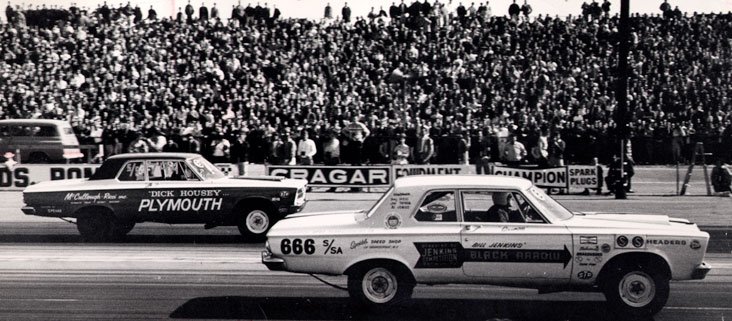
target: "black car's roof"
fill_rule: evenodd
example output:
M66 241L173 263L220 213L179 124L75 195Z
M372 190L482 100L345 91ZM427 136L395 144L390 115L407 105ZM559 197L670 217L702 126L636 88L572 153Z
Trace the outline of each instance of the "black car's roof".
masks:
M200 157L200 154L188 153L164 153L154 152L152 153L132 153L120 154L109 157L96 171L89 179L92 180L113 179L117 174L122 166L129 160L144 159L173 159L180 160L198 157Z
M199 154L189 153L182 153L160 152L152 152L150 153L131 153L119 154L109 157L108 160L119 159L129 160L130 159L146 159L155 158L157 159L164 158L187 159L201 156Z

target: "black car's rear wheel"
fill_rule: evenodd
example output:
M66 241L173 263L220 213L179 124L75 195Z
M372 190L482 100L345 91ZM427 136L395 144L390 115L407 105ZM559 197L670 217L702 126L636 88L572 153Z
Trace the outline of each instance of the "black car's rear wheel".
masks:
M110 213L99 212L95 213L89 212L88 211L77 218L77 228L84 240L88 242L105 242L121 240L122 238L134 228L135 223L119 219Z
M265 241L267 233L273 224L276 222L274 217L271 212L266 209L257 207L247 207L242 210L242 215L237 226L240 232L248 241L256 242Z

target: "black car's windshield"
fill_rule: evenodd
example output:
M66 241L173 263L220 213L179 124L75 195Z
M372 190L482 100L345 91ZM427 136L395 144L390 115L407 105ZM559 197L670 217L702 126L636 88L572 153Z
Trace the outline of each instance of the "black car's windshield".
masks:
M202 157L197 157L195 158L187 159L186 161L189 165L201 178L206 180L224 178L225 174L220 171L217 167Z

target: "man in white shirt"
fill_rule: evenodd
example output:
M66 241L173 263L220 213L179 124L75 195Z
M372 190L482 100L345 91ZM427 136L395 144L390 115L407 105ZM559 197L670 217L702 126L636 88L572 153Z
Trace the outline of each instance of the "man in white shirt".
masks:
M504 151L504 159L508 166L519 166L522 160L527 156L527 152L525 147L522 143L517 141L515 135L511 135L507 144Z
M309 138L308 130L303 130L301 138L298 144L297 151L299 163L302 165L313 165L313 156L316 154L317 150L315 142Z

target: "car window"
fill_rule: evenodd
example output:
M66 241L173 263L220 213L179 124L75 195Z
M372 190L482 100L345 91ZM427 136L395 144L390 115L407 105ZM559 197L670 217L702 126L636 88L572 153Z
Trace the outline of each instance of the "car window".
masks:
M125 164L122 169L118 176L118 181L145 181L145 172L146 174L144 163L143 161L132 161Z
M54 126L49 126L43 125L45 126L36 126L34 129L34 134L35 136L44 137L52 137L57 136L57 132Z
M455 193L452 191L435 191L428 193L415 215L415 220L423 222L456 222L457 220L455 201Z
M148 176L150 181L179 181L198 180L196 176L182 161L170 160L161 160L157 161L148 161L147 164Z
M531 205L521 193L516 192L512 193L511 202L515 203L517 209L525 222L530 223L546 223L545 219L540 215L538 211Z
M474 191L462 191L463 217L465 222L523 223L527 221L522 210L522 206L528 205L525 199L517 197L515 192L496 190L478 190Z
M214 165L205 159L201 157L196 157L196 158L185 160L191 168L198 173L198 175L204 179L218 179L226 176Z
M15 126L12 126L11 129L12 136L30 136L31 132L31 128L28 126L19 125Z

